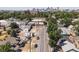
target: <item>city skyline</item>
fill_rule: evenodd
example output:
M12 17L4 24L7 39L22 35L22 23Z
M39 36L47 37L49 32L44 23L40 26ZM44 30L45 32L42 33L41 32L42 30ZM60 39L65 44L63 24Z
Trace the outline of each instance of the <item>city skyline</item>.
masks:
M33 8L38 9L45 9L49 7L0 7L0 10L32 10ZM54 9L59 8L61 10L69 9L70 10L75 10L79 9L79 7L50 7L48 8L53 8Z

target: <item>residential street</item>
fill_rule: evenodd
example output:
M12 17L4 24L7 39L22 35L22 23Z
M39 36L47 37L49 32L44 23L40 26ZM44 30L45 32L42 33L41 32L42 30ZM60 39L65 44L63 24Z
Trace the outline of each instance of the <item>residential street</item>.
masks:
M39 37L39 39L37 43L38 45L38 49L37 47L36 51L41 52L49 52L49 48L48 41L48 37L46 31L46 27L44 26L40 26L36 27L37 29L37 34Z

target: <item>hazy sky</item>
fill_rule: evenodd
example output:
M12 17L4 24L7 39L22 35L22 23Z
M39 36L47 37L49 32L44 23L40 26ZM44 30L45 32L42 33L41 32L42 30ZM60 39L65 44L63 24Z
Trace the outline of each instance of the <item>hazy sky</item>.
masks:
M34 8L39 8L37 9L45 8L47 7L0 7L0 10L26 10L30 9L30 10Z
M35 8L41 9L42 8L48 8L46 7L0 7L0 10L25 10ZM75 9L73 10L79 9L79 7L60 7L60 9L71 9L69 10ZM55 6L54 8L56 8Z

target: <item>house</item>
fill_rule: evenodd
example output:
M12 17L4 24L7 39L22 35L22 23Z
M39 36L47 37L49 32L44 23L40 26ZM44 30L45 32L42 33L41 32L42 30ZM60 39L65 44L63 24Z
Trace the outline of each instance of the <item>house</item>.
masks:
M30 36L31 38L31 33L29 32L22 31L20 32L18 38L19 36L21 40L27 40Z
M15 23L19 25L20 28L21 25L25 25L25 22L21 21L12 21Z
M70 34L70 30L68 28L62 27L58 29L61 29L61 35L69 35Z
M74 51L75 52L79 52L79 49L76 48L74 44L73 44L68 41L63 42L66 44L63 46L62 45L62 50L65 52L70 52Z
M19 34L20 39L26 40L27 37L27 40L30 36L31 38L31 33L29 32L31 29L31 25L27 25L25 26L26 25L22 26L21 27L22 30Z
M74 19L73 18L72 23L78 21L79 21L79 19Z
M4 27L8 26L8 22L5 20L0 20L0 26L6 26Z
M43 23L45 20L45 18L35 18L31 21L34 22L37 26L39 24L40 25L44 25L44 23Z
M64 45L64 41L70 40L69 39L69 37L68 36L64 36L58 40L57 45L59 46L63 46Z
M65 52L79 52L79 51L72 49L67 51Z
M74 26L73 25L69 25L71 26L68 26L69 31L70 30L74 30Z
M21 25L20 27L23 31L28 32L31 30L32 26L30 25Z

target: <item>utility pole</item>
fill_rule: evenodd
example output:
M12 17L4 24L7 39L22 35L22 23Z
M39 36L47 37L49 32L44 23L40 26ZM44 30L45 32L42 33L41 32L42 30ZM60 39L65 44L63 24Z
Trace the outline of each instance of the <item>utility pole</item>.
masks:
M31 37L29 37L30 43L29 41L30 45L30 53L31 51Z

